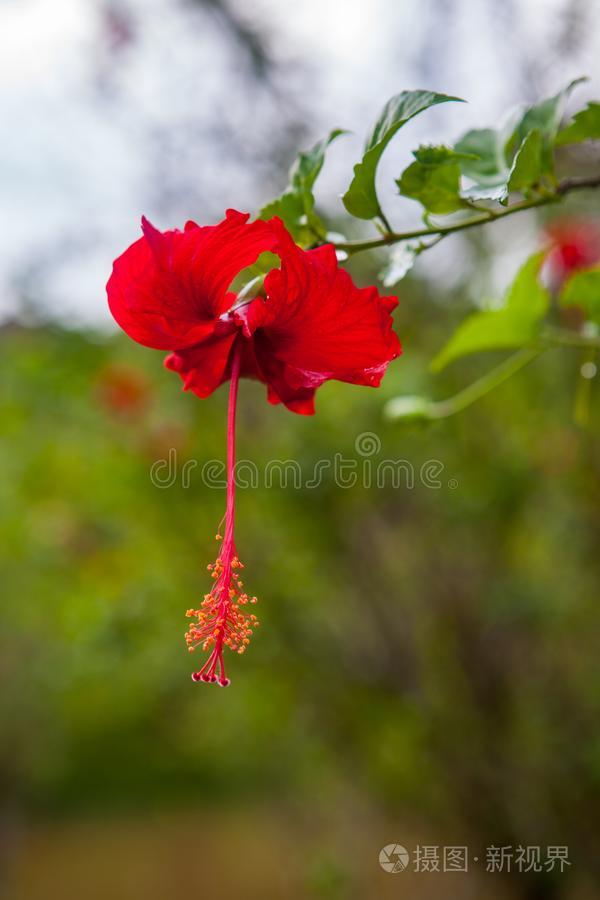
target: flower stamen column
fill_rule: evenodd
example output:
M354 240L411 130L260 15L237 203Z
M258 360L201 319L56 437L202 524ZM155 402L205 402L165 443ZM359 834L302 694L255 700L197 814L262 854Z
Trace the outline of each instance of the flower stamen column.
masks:
M200 608L187 610L187 616L195 619L186 633L186 639L190 652L200 645L202 649L211 652L203 667L192 675L192 680L216 683L223 687L229 685L230 679L226 676L223 655L225 646L241 655L248 645L254 628L259 624L255 615L246 613L241 607L256 603L257 597L250 597L243 590L243 584L238 571L244 567L236 553L234 533L235 519L235 430L237 401L241 362L242 340L241 335L235 342L232 353L227 430L227 493L224 536L217 534L217 539L222 541L221 551L215 562L207 567L214 582L212 590L205 596Z

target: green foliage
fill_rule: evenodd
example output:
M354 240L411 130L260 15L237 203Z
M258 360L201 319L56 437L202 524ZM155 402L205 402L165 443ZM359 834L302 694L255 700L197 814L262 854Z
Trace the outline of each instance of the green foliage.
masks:
M507 137L505 131L487 128L471 130L456 142L455 149L461 156L461 169L463 174L475 183L466 194L476 199L499 199L505 196L505 186L509 176L510 168L505 156L504 149Z
M491 199L505 202L510 191L527 193L535 186L542 186L547 190L554 184L554 149L564 104L571 91L585 79L576 79L555 95L527 108L509 120L507 124L497 130L489 128L469 131L455 145L456 152L476 155L476 160L466 159L461 162L462 173L475 182L468 195L478 199Z
M542 172L550 178L554 178L553 148L558 132L565 103L572 90L587 79L579 78L572 81L562 90L555 95L540 102L526 109L517 123L506 145L505 154L511 160L530 132L534 130L540 132L541 142Z
M596 102L590 102L585 109L576 113L571 123L559 132L556 142L558 146L581 142L587 140L600 140L600 103Z
M560 295L560 303L564 306L577 306L583 309L587 319L600 326L600 266L589 269L575 272L567 281Z
M308 151L300 152L290 170L289 177L290 181L288 189L278 198L265 205L260 211L259 218L268 219L274 216L279 216L296 241L304 246L312 244L317 240L326 238L326 229L321 219L315 211L314 185L323 166L327 148L339 136L348 133L342 129L333 129L327 137L318 142Z
M461 324L444 348L434 359L431 366L434 371L438 371L452 361L466 355L486 350L522 347L532 342L538 333L540 322L548 309L549 295L545 288L539 283L538 276L545 254L541 252L532 256L523 266L518 273L506 296L505 302L500 309L485 311L473 314Z
M537 128L527 134L516 154L507 180L507 194L514 190L527 195L532 188L537 185L543 173L542 158L542 140L541 133Z
M299 244L306 247L330 240L342 253L352 253L378 245L402 243L404 247L399 264L393 258L383 272L386 285L394 284L408 269L418 254L433 242L413 240L444 234L483 223L519 210L561 200L566 190L556 182L554 157L556 145L598 135L600 104L590 103L559 136L560 122L565 102L574 87L586 79L576 79L555 95L516 112L499 128L471 129L451 147L441 145L423 146L413 151L414 160L396 181L400 196L420 202L426 227L396 234L381 207L376 190L377 170L382 154L393 137L410 119L433 106L450 101L463 102L457 97L426 91L404 91L389 99L367 139L362 159L354 166L354 177L342 199L347 212L359 219L374 220L379 230L385 229L384 237L365 241L349 241L330 230L315 211L314 184L323 165L326 149L344 131L337 129L307 152L300 153L290 172L290 185L282 195L261 209L260 218L280 216ZM470 220L462 218L438 227L431 223L429 216L449 216L469 211L475 213ZM521 194L524 199L509 205L512 194ZM490 201L483 206L474 201Z
M434 214L449 214L470 206L460 195L460 162L465 156L445 146L420 147L413 154L416 160L405 169L397 183L401 195L419 201L423 206L426 212Z
M346 210L352 215L361 219L382 218L382 211L377 198L375 181L377 168L382 154L392 138L403 125L416 115L437 104L452 101L462 102L459 98L427 91L405 91L391 98L385 106L366 142L363 158L354 168L354 177L343 199Z
M286 191L281 196L261 207L258 218L266 220L276 216L281 218L286 227L300 245L305 246L314 241L315 236L308 227L304 209L304 204L301 196L291 191Z
M254 296L262 286L265 275L271 270L280 266L280 259L278 255L269 251L261 253L254 263L241 271L232 282L230 290L238 295L238 299L248 299Z

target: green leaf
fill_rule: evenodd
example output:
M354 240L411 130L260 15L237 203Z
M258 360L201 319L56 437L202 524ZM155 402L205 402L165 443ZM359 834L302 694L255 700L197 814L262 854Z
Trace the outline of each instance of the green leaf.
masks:
M589 139L594 140L600 140L600 103L594 101L587 104L587 107L576 114L570 124L559 132L556 142L557 145L563 145L581 142Z
M507 194L512 191L517 191L523 193L528 193L532 187L536 185L542 176L542 141L541 134L538 129L534 129L525 137L514 159L507 182Z
M405 91L391 98L385 106L366 143L363 158L354 168L354 177L343 199L344 206L351 215L361 219L371 219L382 216L382 211L377 198L375 183L376 171L381 157L387 145L400 128L413 117L432 106L449 101L463 102L459 98L427 91Z
M315 182L323 166L327 147L340 135L349 133L342 129L335 129L325 138L314 145L310 150L299 153L290 170L289 177L289 187L280 197L267 204L260 210L259 218L266 219L276 216L280 217L297 242L304 245L314 243L315 239L326 239L326 229L321 219L314 211L315 201L313 191Z
M520 347L529 344L537 336L539 325L549 306L549 294L537 279L546 252L539 252L531 257L521 268L507 293L503 307L499 309L475 313L466 319L458 328L447 344L432 362L431 368L437 372L453 360L472 353L488 350Z
M584 310L588 319L600 326L600 265L596 267L574 273L567 281L560 295L560 303L564 306L579 306Z
M343 129L333 129L327 137L318 142L308 151L300 152L290 171L290 180L293 191L303 197L311 208L314 206L314 198L312 192L315 182L323 166L327 148L336 138L349 132Z
M507 159L512 160L528 133L535 130L539 131L541 139L541 167L543 173L553 177L554 170L553 151L565 103L572 90L586 79L578 78L569 83L566 87L555 95L525 110L505 146L505 155Z
M468 131L455 145L455 151L461 155L461 169L463 174L481 186L493 186L504 183L508 172L508 168L503 150L502 132L490 128Z
M453 213L470 205L460 195L460 161L464 156L445 146L428 146L414 151L415 161L405 169L397 183L401 195L419 201L427 212L441 215Z
M304 206L302 198L288 190L278 198L263 206L259 213L259 219L267 220L275 216L281 218L287 229L299 243L314 241L315 237L307 227L306 223L303 219L304 215Z
M463 196L478 199L506 200L509 190L527 190L545 177L553 182L553 149L565 101L572 89L584 79L578 79L554 96L512 115L506 125L498 129L489 128L469 131L456 143L454 149L461 154L475 155L476 159L463 159L460 164L463 175L473 181L474 185L463 192ZM530 138L531 133L537 133L540 137ZM513 183L509 187L509 182L514 174ZM530 180L535 171L538 176ZM514 175L515 165L519 171ZM522 148L523 156L518 159Z
M504 126L498 129L487 128L469 131L457 141L454 148L461 156L460 166L463 175L475 183L463 192L463 196L475 200L486 199L503 201L507 195L507 182L510 175L510 164L505 155L505 146L509 136L514 131L515 119L513 115Z
M271 270L279 267L281 263L280 257L274 253L265 250L254 263L239 272L233 280L230 286L230 290L237 295L238 300L245 299L255 296L262 285L265 275Z
M482 351L520 347L528 343L533 338L533 330L529 321L508 315L503 309L474 314L462 323L446 346L433 360L431 365L432 371L439 371L452 361L463 356Z

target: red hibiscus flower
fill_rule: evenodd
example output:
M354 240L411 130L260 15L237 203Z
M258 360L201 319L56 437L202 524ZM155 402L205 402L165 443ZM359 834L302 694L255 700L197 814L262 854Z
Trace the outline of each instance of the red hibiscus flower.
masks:
M215 226L201 227L190 221L183 231L160 232L143 218L143 236L116 260L107 288L110 309L117 322L130 337L148 347L171 351L164 364L183 378L184 388L206 398L221 384L230 379L228 426L227 501L222 549L214 565L208 566L215 584L198 609L187 610L193 621L186 636L190 650L200 645L211 654L193 679L228 684L223 658L224 646L242 654L258 621L244 608L257 600L245 594L238 570L242 567L234 546L234 513L235 417L240 376L255 378L267 385L268 399L300 414L313 414L315 390L328 379L378 387L389 362L401 353L399 341L392 329L391 310L397 305L397 297L381 297L374 287L358 289L347 273L338 267L334 249L329 244L307 252L298 247L279 220L248 222L249 216L228 209L225 220ZM266 251L279 255L281 265L266 275L261 296L245 302L229 289L234 278Z

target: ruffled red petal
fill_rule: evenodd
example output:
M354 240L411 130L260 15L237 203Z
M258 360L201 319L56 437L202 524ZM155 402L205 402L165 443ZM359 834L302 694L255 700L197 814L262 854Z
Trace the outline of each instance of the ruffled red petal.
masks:
M314 398L317 385L309 387L299 382L290 369L284 362L280 361L270 347L267 338L261 331L257 331L252 342L255 356L259 379L267 384L268 392L268 401L273 404L283 403L287 408L294 412L305 415L313 415L315 411Z
M225 219L219 225L200 227L189 221L184 231L159 232L146 219L142 219L144 236L132 245L115 262L107 287L109 306L116 321L130 337L142 344L157 349L177 350L190 347L210 337L215 329L215 320L233 304L235 297L227 291L231 282L240 271L255 262L262 252L275 250L277 239L276 231L267 223L258 221L248 224L248 215L228 209Z
M329 245L308 251L300 250L277 219L271 222L278 232L281 268L270 272L265 280L266 299L259 298L237 309L234 314L248 337L253 336L258 364L275 395L291 409L297 400L306 412L316 390L325 380L334 379L357 384L378 386L389 363L401 353L400 343L392 327L391 312L397 304L397 297L382 297L375 287L357 288L348 274L338 267L334 249Z
M229 377L228 367L230 355L236 336L234 332L223 335L214 335L201 344L191 348L185 348L175 352L166 357L164 363L167 368L178 373L184 382L184 390L191 390L199 397L206 398Z
M164 363L167 368L178 373L184 382L184 390L191 390L202 398L208 397L213 391L230 378L233 346L236 339L240 342L241 361L240 366L240 376L267 382L256 361L254 342L243 338L233 318L225 321L220 321L215 334L200 344L174 352L165 359Z

